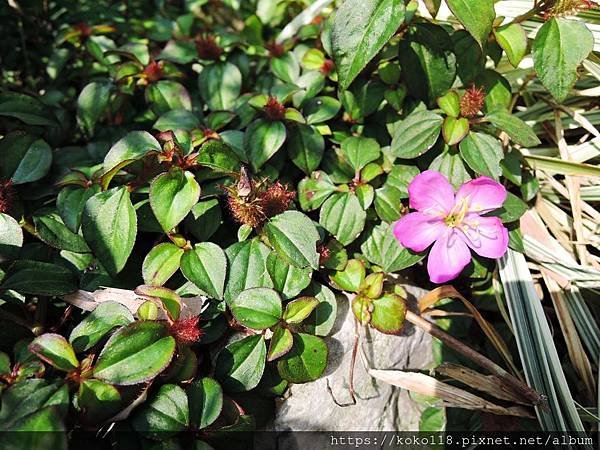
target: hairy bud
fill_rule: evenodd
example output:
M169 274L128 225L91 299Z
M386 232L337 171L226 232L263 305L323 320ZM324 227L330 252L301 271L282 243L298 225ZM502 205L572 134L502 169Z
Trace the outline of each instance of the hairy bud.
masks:
M219 59L222 53L222 49L217 43L214 37L210 35L204 35L196 38L196 46L198 54L201 59L209 60L213 60L215 61Z
M461 115L468 118L476 116L480 112L484 105L485 95L483 88L478 88L473 85L470 89L467 89L461 100L460 105Z
M180 319L172 323L170 327L170 332L178 344L183 345L191 345L198 342L203 334L203 330L199 326L199 315L185 319Z

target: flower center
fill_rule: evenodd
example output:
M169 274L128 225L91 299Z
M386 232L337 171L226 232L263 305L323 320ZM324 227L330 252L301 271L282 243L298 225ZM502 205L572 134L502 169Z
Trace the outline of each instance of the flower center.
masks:
M445 218L444 221L446 225L452 228L457 227L461 225L467 213L468 209L468 203L466 199L462 199L460 202L456 203L450 212Z

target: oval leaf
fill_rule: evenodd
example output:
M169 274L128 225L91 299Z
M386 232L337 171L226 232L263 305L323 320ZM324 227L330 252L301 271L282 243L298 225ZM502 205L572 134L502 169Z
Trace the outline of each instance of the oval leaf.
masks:
M164 231L169 232L184 219L198 201L200 196L200 187L194 176L191 172L175 169L158 176L151 182L149 196L151 208Z
M172 243L161 243L153 248L148 254L144 260L142 266L142 274L145 284L157 286L162 286L179 268L181 258L185 251Z
M218 245L208 242L203 242L195 245L194 249L185 252L181 259L181 270L185 277L194 284L211 298L219 299L223 298L227 265L227 261L225 253Z
M243 325L249 328L260 330L268 328L276 324L282 316L282 305L280 295L275 291L268 288L251 288L240 293L229 305L234 318Z
M113 276L119 273L123 268L133 249L137 233L137 219L135 211L130 199L130 195L126 187L120 187L99 193L88 199L85 205L82 217L82 231L86 242L105 269Z
M346 89L367 64L381 49L395 33L404 20L404 3L399 0L346 0L336 13L331 34L331 44L338 72L341 89Z
M151 380L166 368L170 362L175 352L175 339L168 335L166 327L162 323L147 321L142 321L131 324L118 330L108 341L99 356L98 361L94 369L94 377L112 384L123 385L133 385Z
M46 333L33 340L29 346L29 350L45 362L62 371L69 372L75 369L79 366L79 362L71 345L65 338L60 335L51 333Z
M252 335L244 338L227 345L218 355L215 365L215 377L220 380L224 389L230 392L242 392L252 389L258 385L264 371L266 360L266 347L263 335Z
M293 344L292 348L283 358L278 361L277 368L282 378L293 383L303 383L315 380L319 378L326 368L328 356L328 349L326 344L321 338L307 334L299 333L293 336Z

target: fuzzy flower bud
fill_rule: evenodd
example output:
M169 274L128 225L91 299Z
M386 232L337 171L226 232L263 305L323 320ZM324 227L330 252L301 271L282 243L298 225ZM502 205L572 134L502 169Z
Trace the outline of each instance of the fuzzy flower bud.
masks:
M484 105L485 95L483 88L478 88L473 85L470 89L467 89L461 100L460 105L461 115L468 118L476 116L480 112Z

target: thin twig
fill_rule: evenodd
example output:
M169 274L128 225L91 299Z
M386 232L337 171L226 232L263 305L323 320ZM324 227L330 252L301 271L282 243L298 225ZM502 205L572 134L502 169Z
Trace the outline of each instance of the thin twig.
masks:
M327 389L332 399L337 406L342 407L346 407L355 405L357 404L354 387L354 370L356 362L356 358L359 346L359 341L360 337L359 333L358 322L353 314L355 326L355 337L351 359L350 365L349 378L349 390L351 398L351 401L347 403L341 403L336 399L331 388L328 377L326 380Z

